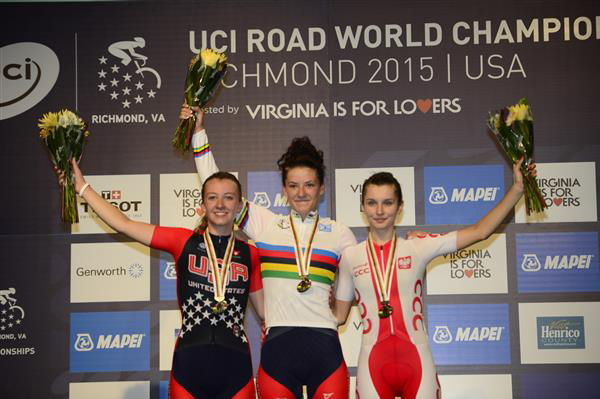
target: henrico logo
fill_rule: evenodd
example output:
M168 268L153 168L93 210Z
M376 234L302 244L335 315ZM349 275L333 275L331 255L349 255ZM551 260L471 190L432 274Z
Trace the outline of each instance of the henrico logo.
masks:
M566 317L537 317L538 349L585 349L584 317L580 316L570 316Z
M74 349L79 352L85 352L95 350L103 350L122 349L126 348L133 349L140 348L142 344L145 334L117 334L99 335L96 340L96 344L89 333L78 333L74 346Z
M0 73L0 85L2 89L0 93L0 120L7 119L27 111L41 101L52 89L57 80L60 70L58 57L54 51L43 44L31 42L23 42L8 45L0 48Z
M454 335L451 332L447 326L436 326L433 339L435 343L442 344L448 344L453 342L477 342L500 341L504 327L500 326L488 327L458 327Z

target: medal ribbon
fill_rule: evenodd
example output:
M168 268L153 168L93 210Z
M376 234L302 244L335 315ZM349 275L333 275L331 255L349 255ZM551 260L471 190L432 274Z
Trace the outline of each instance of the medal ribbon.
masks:
M299 275L302 279L307 278L309 274L310 264L310 259L312 251L312 245L317 228L319 218L318 214L313 225L311 234L308 242L304 252L302 251L293 219L291 212L289 216L291 229L293 234L294 240L294 244L295 252L298 268Z
M232 231L231 237L229 237L221 267L219 267L218 261L212 240L208 231L208 229L206 229L203 234L208 256L213 279L214 299L218 302L224 301L225 297L225 287L228 282L229 270L233 253L233 249L235 241L235 231Z
M382 302L389 302L391 290L393 271L393 261L395 256L396 244L396 236L394 232L392 240L390 253L385 266L385 270L383 270L375 251L371 233L369 231L367 242L367 251L375 276L376 289Z

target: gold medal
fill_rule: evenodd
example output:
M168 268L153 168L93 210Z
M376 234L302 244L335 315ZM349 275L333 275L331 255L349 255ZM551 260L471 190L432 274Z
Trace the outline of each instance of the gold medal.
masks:
M211 307L213 313L216 314L222 313L227 307L227 302L225 302L225 287L227 286L233 251L235 240L235 229L232 233L229 239L222 262L221 267L219 264L212 240L207 228L203 234L211 272L212 273L213 295L216 304Z
M311 281L308 277L303 277L297 286L297 291L302 293L303 292L307 291L311 286L312 282Z
M375 250L371 234L369 233L367 241L367 253L369 260L369 264L373 272L376 291L381 302L381 307L378 312L379 318L384 319L390 317L393 312L393 308L390 302L390 296L395 266L394 262L396 246L396 237L395 232L392 238L390 252L384 269L380 263ZM382 253L382 261L385 259Z
M378 314L380 318L385 319L383 318L388 318L393 312L393 308L388 301L383 301L382 303L382 307L379 311Z
M226 310L228 305L226 301L225 300L217 302L215 305L213 305L211 309L213 313L214 314L218 314L222 313Z
M299 276L301 280L297 286L297 291L301 293L306 292L311 287L312 283L308 276L310 271L310 259L312 251L312 245L317 228L319 219L319 216L317 215L314 222L309 240L304 251L302 251L299 238L297 233L292 214L290 214L289 217L290 224L294 239L294 246Z

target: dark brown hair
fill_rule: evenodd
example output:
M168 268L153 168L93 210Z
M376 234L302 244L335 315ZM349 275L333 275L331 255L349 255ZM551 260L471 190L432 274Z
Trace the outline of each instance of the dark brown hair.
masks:
M362 186L361 203L364 202L368 185L374 185L379 186L388 185L393 186L395 195L398 200L398 204L402 204L403 200L401 186L397 180L391 173L387 172L379 172L374 174L365 180Z
M282 176L282 184L285 185L288 171L295 167L307 167L315 170L320 184L323 185L324 181L325 168L323 160L323 152L315 147L307 136L294 138L292 141L286 152L281 156L277 163Z

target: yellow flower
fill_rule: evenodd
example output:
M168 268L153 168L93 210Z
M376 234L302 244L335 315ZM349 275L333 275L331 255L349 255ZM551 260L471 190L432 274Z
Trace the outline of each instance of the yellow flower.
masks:
M219 63L220 59L221 54L207 48L201 51L200 55L204 64L208 66L208 67L215 68L218 61Z
M531 116L529 112L529 107L524 104L518 104L508 107L509 113L506 122L507 126L509 126L515 121L531 120Z
M49 113L44 114L42 118L39 121L38 127L42 129L51 131L52 130L58 126L58 113L49 112Z
M49 133L50 132L46 129L42 129L39 133L40 138L44 139L48 137Z

